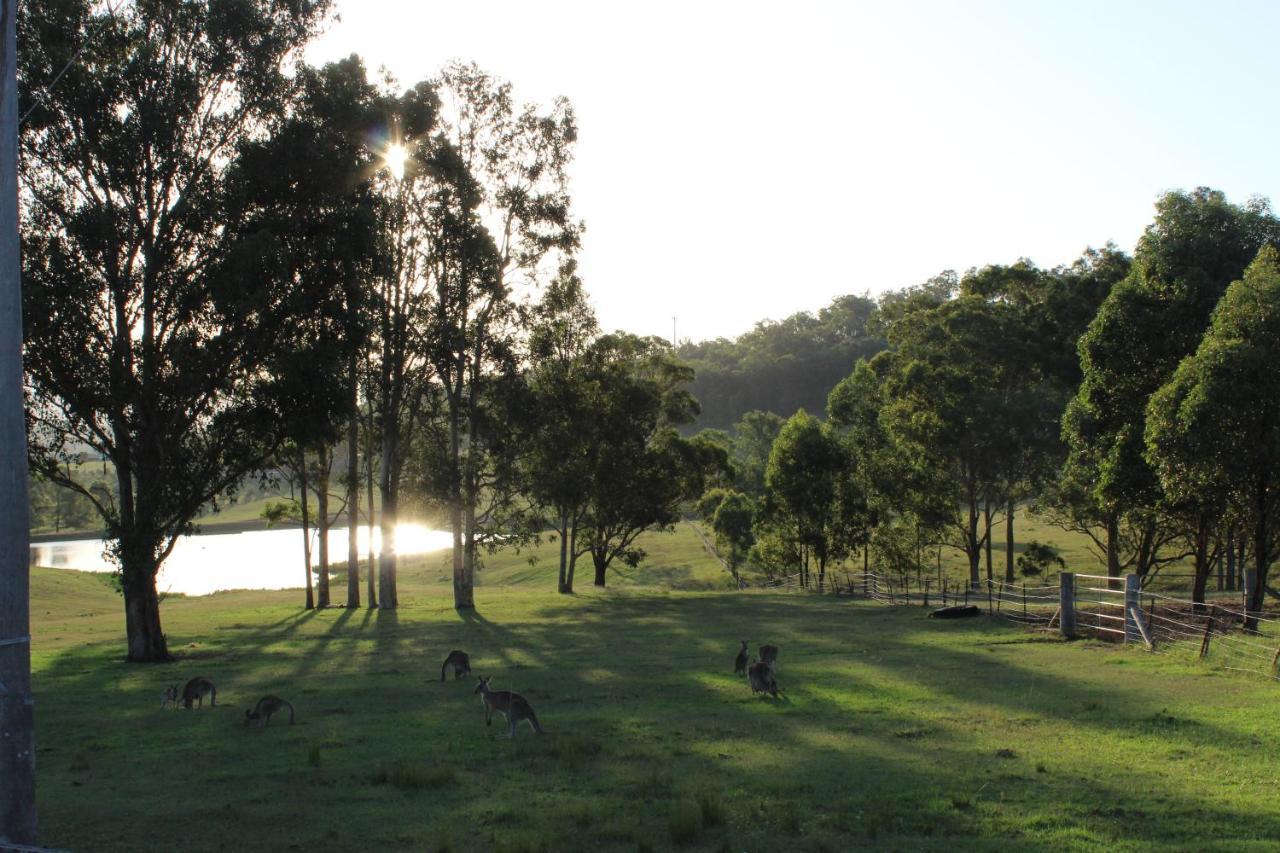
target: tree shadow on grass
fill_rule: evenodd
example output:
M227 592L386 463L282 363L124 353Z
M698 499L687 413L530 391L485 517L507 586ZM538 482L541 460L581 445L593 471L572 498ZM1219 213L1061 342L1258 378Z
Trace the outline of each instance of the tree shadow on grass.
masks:
M306 692L309 730L327 732L319 765L304 764L306 728L246 740L221 714L158 714L158 688L141 691L134 670L106 665L86 650L70 649L39 671L41 743L60 744L43 764L42 793L50 843L72 848L135 849L146 841L176 844L226 822L225 804L233 805L243 850L293 844L309 849L395 847L431 841L450 828L457 849L486 849L527 840L529 846L633 849L642 842L664 849L672 840L666 820L678 803L708 798L697 849L715 849L720 839L738 849L865 846L898 849L1092 848L1254 839L1280 836L1277 811L1166 784L1180 768L1157 756L1134 761L1125 735L1166 740L1172 750L1221 750L1246 773L1257 750L1240 731L1184 713L1158 714L1185 676L1108 679L1109 667L1076 662L1089 649L1021 647L1007 642L1023 632L996 625L939 626L916 612L774 594L673 596L630 592L526 599L509 622L463 611L455 618L413 609L378 613L372 637L377 670L369 670L368 631L353 629L346 612L300 650L270 650L248 631L231 635L245 653L219 673L233 694L259 695L289 671L290 688ZM476 661L498 660L497 681L528 696L549 735L496 741L470 691L421 685L417 676L418 640L442 645L425 668L433 681L448 647L466 648ZM789 702L751 696L746 680L731 673L740 638L780 645L779 679ZM424 792L370 786L373 770L396 762L455 768L452 780ZM187 800L157 796L150 782L183 756L201 756L202 787ZM259 795L275 775L306 787L309 812ZM1078 756L1054 749L1065 738L1080 742ZM338 829L319 817L343 813ZM1115 758L1092 754L1107 741ZM91 769L76 770L78 751Z

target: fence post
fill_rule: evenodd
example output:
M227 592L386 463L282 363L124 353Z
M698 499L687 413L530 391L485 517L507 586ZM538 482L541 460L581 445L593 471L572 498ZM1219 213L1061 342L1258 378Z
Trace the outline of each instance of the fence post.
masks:
M1073 640L1076 636L1076 617L1074 604L1075 598L1075 574L1070 572L1063 572L1059 574L1060 582L1060 605L1059 620L1060 630L1063 636Z
M1213 628L1216 620L1217 606L1212 605L1206 624L1199 653L1199 659L1202 660L1207 656L1209 648Z
M1028 615L1027 609L1026 588L1025 581L1023 581L1021 585L1022 605L1022 611L1024 619L1026 619Z
M993 611L992 597L993 589L993 585L992 581L988 580L986 586L987 584L988 611L988 615L991 616Z
M925 608L929 607L929 595L930 581L925 579L924 584L923 601L923 605Z
M1141 586L1141 577L1135 573L1129 573L1124 576L1124 639L1126 643L1143 641L1140 630L1135 622L1137 613L1141 608L1140 596Z

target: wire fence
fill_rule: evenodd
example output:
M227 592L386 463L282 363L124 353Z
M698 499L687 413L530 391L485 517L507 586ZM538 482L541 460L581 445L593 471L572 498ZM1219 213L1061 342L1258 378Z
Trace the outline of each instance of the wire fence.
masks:
M1068 624L1075 635L1103 641L1140 643L1151 652L1280 680L1280 618L1274 613L1247 611L1241 601L1208 598L1204 603L1143 588L1139 582L1126 594L1126 579L1074 573ZM868 599L890 606L933 608L972 605L989 617L1003 619L1035 630L1060 631L1063 627L1063 583L1011 583L1000 580L983 581L977 588L966 583L869 571L847 572L843 570L826 575L819 588L814 575L790 574L756 584L757 588Z

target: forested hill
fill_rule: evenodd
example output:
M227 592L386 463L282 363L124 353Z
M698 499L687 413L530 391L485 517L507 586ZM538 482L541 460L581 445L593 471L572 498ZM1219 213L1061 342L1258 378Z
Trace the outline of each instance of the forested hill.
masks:
M876 302L866 296L840 295L816 315L806 312L797 313L781 321L764 321L734 340L722 338L700 343L681 343L678 352L697 372L691 389L703 409L693 428L730 428L747 411L762 410L788 416L801 408L820 416L825 410L827 396L838 382L849 375L859 358L869 358L885 346L884 340L868 325L878 309Z

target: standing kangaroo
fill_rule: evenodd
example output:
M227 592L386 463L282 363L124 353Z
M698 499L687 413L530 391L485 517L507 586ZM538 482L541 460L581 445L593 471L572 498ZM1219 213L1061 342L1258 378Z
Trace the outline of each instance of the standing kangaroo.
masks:
M446 672L449 667L453 668L455 680L471 674L471 670L469 662L469 657L465 652L455 649L450 652L444 661L441 671L441 682L446 681Z
M245 710L245 726L255 722L262 726L268 725L273 714L287 708L289 713L289 724L294 725L294 709L291 703L273 695L267 695L260 699L253 710Z
M479 683L474 692L480 694L486 714L486 725L490 725L494 711L502 714L507 722L507 737L514 738L518 722L526 720L537 734L544 733L531 706L525 698L519 694L508 691L493 691L488 687L492 677L479 677Z
M772 669L776 669L776 663L779 650L776 645L765 644L760 646L759 651L760 661Z
M192 707L193 702L198 702L199 707L203 707L203 699L205 695L211 695L211 707L216 706L216 689L212 682L202 677L196 677L189 680L184 686L181 694L184 707L188 709Z
M749 658L748 649L748 645L746 640L741 640L741 648L735 660L734 671L735 675L742 675L746 673Z
M771 667L763 661L753 662L748 670L748 678L753 695L761 692L768 693L777 699L778 689Z

